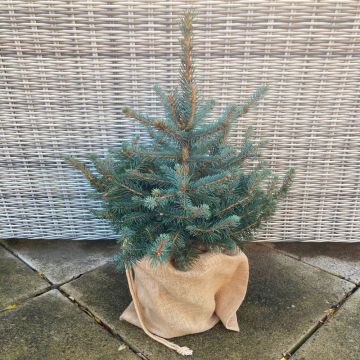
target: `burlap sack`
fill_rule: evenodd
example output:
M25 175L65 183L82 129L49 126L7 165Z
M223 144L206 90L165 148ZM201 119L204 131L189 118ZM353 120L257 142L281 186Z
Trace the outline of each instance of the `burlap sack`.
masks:
M239 331L236 312L245 297L248 281L249 269L247 257L243 252L232 256L219 253L204 253L190 271L180 271L176 269L169 263L160 264L154 267L149 264L148 260L143 260L134 267L135 277L133 288L136 299L137 307L140 312L143 324L152 333L165 338L171 338L205 331L211 328L220 320L228 330ZM145 328L140 323L133 301L120 316L120 320L125 320L134 325Z

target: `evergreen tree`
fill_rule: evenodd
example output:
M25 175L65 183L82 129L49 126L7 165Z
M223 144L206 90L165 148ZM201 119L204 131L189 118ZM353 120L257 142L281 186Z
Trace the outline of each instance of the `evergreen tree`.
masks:
M246 114L259 100L267 90L266 86L260 87L243 105L233 104L228 105L219 119L210 123L205 122L214 106L214 100L204 100L200 95L195 81L192 57L193 13L187 12L181 22L182 39L181 44L182 50L179 87L169 94L159 87L154 88L163 105L165 116L161 118L151 118L130 108L123 108L124 115L147 128L151 140L146 144L140 144L139 139L124 143L120 148L110 151L104 159L95 155L90 158L96 170L90 169L86 164L68 156L67 161L84 174L101 198L103 206L101 210L93 210L97 216L108 220L119 237L118 241L121 245L120 252L114 257L119 268L128 267L146 256L154 264L170 260L178 269L185 270L191 266L201 253L206 251L233 252L239 249L244 243L253 239L256 230L274 213L277 203L286 195L293 178L294 170L290 169L281 182L258 156L261 144L255 145L251 139L251 129L246 131L239 149L228 143L229 132L233 123ZM246 166L249 159L253 167Z

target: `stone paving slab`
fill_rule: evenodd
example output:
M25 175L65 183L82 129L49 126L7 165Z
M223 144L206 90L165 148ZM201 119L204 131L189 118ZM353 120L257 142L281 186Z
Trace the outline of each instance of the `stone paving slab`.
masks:
M120 351L118 349L123 343L115 338L56 290L53 290L28 301L17 308L0 314L1 360L8 360L101 360L109 360L114 359L118 360L139 359L134 353L127 348Z
M254 246L247 250L250 263L250 282L247 296L238 313L240 333L228 331L220 324L208 332L174 339L177 344L190 347L195 351L192 359L203 359L251 360L256 359L279 360L282 352L287 350L312 326L323 316L323 312L333 304L341 300L355 285L263 246ZM145 335L141 329L118 320L119 316L129 303L130 299L125 276L117 272L112 265L108 264L64 285L62 289L88 308L119 334L126 342L148 354L155 360L168 359L182 359L183 357L155 342Z
M0 245L0 310L1 310L8 306L18 302L33 295L40 293L45 290L49 286L48 282L44 281L39 275L24 264L18 259Z
M9 248L28 264L38 271L44 273L47 278L53 283L58 284L68 281L77 276L85 272L98 267L109 261L109 257L113 256L120 246L113 241L65 241L43 240L23 240L14 239L10 240L2 240L3 244Z
M276 249L284 252L299 259L304 262L313 265L349 280L357 284L360 284L360 243L344 244L346 243L297 243L274 243L270 245Z
M360 292L358 289L344 304L335 315L312 336L294 355L291 359L298 360L326 360L335 359L358 360L360 356Z

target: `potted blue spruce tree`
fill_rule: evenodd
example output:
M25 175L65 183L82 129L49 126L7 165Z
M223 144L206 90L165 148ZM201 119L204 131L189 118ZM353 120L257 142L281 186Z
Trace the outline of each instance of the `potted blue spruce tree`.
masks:
M227 329L238 331L236 311L245 297L248 280L248 260L242 249L244 244L254 239L255 231L274 213L277 203L286 195L293 180L294 170L290 169L281 182L260 158L260 144L255 144L251 139L251 130L246 131L239 147L229 144L228 138L232 125L255 105L267 90L267 86L261 86L243 105L229 104L219 119L208 122L209 116L214 106L214 100L205 100L201 97L194 78L193 55L193 12L187 11L181 22L182 37L181 42L182 53L178 88L168 94L159 87L155 88L164 108L164 117L149 117L130 108L123 108L125 117L145 126L151 140L141 144L138 138L124 144L119 148L110 150L106 157L91 156L92 168L72 157L67 157L67 161L84 174L102 201L102 209L93 210L96 215L109 221L117 234L121 248L114 258L118 268L125 269L133 301L123 313L120 318L143 328L149 336L184 355L191 355L192 351L186 347L180 347L165 339L208 330L221 320Z

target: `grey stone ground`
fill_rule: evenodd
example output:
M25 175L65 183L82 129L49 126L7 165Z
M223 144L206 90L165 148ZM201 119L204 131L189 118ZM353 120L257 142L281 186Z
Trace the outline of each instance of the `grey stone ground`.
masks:
M88 271L106 263L112 255L116 252L118 245L112 241L75 241L21 240L13 240L3 241L4 245L11 249L17 256L34 269L45 274L50 281L57 284L68 281Z
M116 272L108 257L116 251L116 245L112 242L97 242L8 240L0 242L0 358L5 360L88 359L178 359L182 357L150 339L139 329L125 322L119 322L118 317L130 301L126 280L123 274ZM360 244L261 244L248 247L246 251L250 264L250 279L248 292L245 301L238 311L239 333L227 331L220 323L208 332L174 339L177 344L191 347L194 351L193 359L266 360L280 360L286 352L285 359L305 360L360 359L359 339L360 335Z
M82 312L79 307L75 306L57 290L52 290L26 302L14 310L6 312L1 319L0 337L3 343L1 359L90 359L137 359L136 355L127 348L121 350L121 358L118 348L123 344Z

